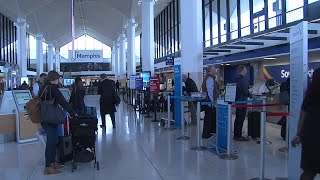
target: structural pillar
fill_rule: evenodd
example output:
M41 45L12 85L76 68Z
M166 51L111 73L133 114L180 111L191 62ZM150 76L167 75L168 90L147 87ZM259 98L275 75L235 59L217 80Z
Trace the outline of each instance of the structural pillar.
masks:
M54 53L53 48L55 47L51 44L48 44L48 53L47 51L48 55L48 63L47 61L48 72L53 70L54 57Z
M129 77L136 74L136 62L135 45L135 32L136 24L134 19L130 19L128 22L127 27L127 40L128 48L127 46L128 52L127 63L128 77Z
M21 77L27 77L27 66L26 47L26 32L27 26L26 19L22 18L18 18L16 24L15 23L17 30L17 63L20 67L21 71L20 72Z
M111 72L112 70L115 74L115 45L113 45L111 53Z
M125 74L126 76L126 62L127 64L126 59L125 43L126 37L124 33L120 35L119 40L119 46L120 44L119 51L120 54L119 55L120 63L119 68L120 68L119 71L120 80L122 80L126 79Z
M201 85L203 80L203 48L202 15L202 1L198 0L186 0L180 1L181 19L181 46L182 68L182 72L186 74L190 74L190 78L194 79L199 89Z
M142 71L149 71L151 72L151 76L154 76L154 59L155 61L154 47L154 4L153 0L142 0L141 4L142 8L142 42L141 40L142 46Z
M116 80L119 80L119 46L120 48L119 43L116 43L115 48L115 76Z
M42 72L43 74L43 41L44 39L42 34L37 34L36 37L36 64L37 70L37 74L39 77Z
M55 54L55 71L59 73L60 71L60 53L58 49L56 49Z

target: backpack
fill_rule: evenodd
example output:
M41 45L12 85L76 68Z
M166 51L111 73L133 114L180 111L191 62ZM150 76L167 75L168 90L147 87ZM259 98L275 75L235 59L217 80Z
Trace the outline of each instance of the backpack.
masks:
M38 96L36 96L33 98L28 102L26 104L24 107L25 108L30 119L33 123L40 123L41 121L41 110L40 106L41 102L41 98L44 93L46 90L48 86L43 90L43 91L40 97Z

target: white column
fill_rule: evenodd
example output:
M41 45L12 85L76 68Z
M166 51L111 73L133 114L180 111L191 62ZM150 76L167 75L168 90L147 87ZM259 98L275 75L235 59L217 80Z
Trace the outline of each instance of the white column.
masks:
M115 46L113 45L111 52L111 72L112 70L115 74Z
M198 0L186 0L180 1L181 17L181 46L182 68L182 72L186 74L189 73L191 78L196 82L199 89L201 85L203 77L203 38L202 33L203 35L202 26L202 1Z
M27 26L26 19L22 18L18 18L16 24L15 24L17 28L17 62L21 70L21 74L20 72L21 77L27 77L27 66L26 47L26 32Z
M116 43L115 48L115 76L116 80L119 80L119 43Z
M141 6L142 6L142 57L142 70L145 71L151 71L151 76L154 76L154 61L155 57L154 50L154 5L153 0L142 0Z
M60 71L60 54L59 49L56 49L55 54L55 71L59 73Z
M136 24L134 19L130 19L128 22L127 27L127 41L128 45L127 49L128 49L127 65L128 77L129 77L136 74L136 62L135 45L135 32Z
M48 67L48 71L52 71L53 69L54 54L53 47L55 47L51 44L48 44L48 53L47 51L48 55L48 63L47 61L48 65L47 65Z
M39 77L42 72L43 74L43 45L42 47L43 39L44 39L42 34L37 34L36 37L36 60L37 74Z
M120 44L119 53L120 53L119 56L120 63L119 68L120 68L119 71L120 80L121 80L125 79L126 71L126 59L125 42L126 38L125 34L121 34L119 38L119 46Z

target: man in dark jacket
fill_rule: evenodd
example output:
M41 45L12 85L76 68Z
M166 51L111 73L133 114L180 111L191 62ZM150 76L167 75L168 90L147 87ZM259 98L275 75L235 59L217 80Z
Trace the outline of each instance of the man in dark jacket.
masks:
M182 80L185 84L185 88L184 86L183 91L186 95L190 96L192 92L198 92L198 89L196 83L189 77L185 74L182 75ZM188 102L189 110L191 114L191 123L192 125L196 125L196 104L193 102Z
M244 65L240 65L238 68L239 72L239 76L236 80L237 87L236 94L236 101L247 101L249 96L250 97L251 97L251 93L249 91L249 83L245 78L247 71L246 67ZM234 139L237 141L248 141L248 139L242 136L242 130L244 121L246 116L247 108L237 108L236 111L236 118L234 124Z
M101 115L102 125L100 125L101 128L105 128L106 126L105 118L106 114L109 114L111 118L113 127L114 128L116 127L115 116L116 109L115 104L115 100L114 96L115 92L114 81L108 79L106 74L101 74L100 77L100 81L98 84L98 94L101 95L100 100L100 111Z

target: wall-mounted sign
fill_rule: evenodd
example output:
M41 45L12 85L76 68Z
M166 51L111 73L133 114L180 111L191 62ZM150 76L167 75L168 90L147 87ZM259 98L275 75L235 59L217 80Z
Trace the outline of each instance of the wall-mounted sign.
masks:
M170 65L170 66L174 65L174 57L170 56L166 57L166 65Z
M135 78L135 83L137 91L138 90L143 90L143 78Z
M230 83L226 85L225 101L225 102L234 103L236 99L236 92L237 88L236 90L237 87L235 83Z
M76 50L75 53L75 59L72 59L72 52L70 49L69 54L69 61L72 62L103 62L103 51L101 50Z
M150 92L160 92L160 82L158 77L151 77L150 82Z

